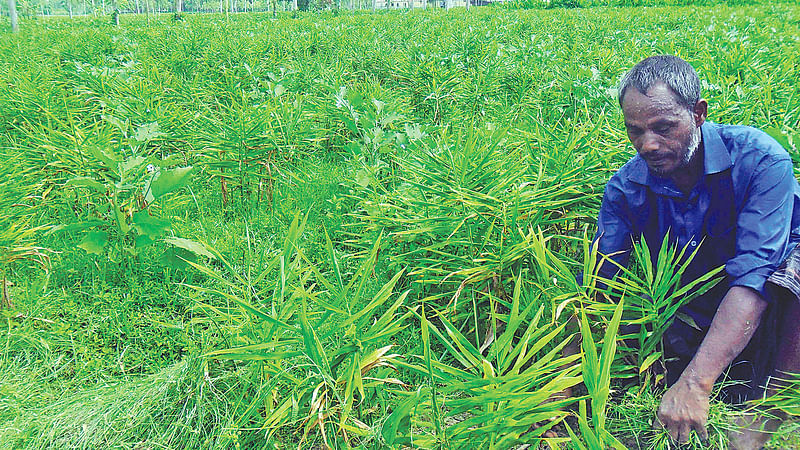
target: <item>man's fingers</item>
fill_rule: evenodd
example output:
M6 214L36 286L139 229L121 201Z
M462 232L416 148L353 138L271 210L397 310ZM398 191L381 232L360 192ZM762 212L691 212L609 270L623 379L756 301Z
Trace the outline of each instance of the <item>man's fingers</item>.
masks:
M672 441L672 442L676 443L680 442L679 439L679 434L678 430L669 430L669 434Z
M670 419L670 415L661 413L663 414L657 414L653 422L652 426L655 431L666 430L674 443L681 445L688 443L691 438L691 434L693 430L697 433L701 440L707 441L708 435L705 418L687 417L683 420L679 418L676 420Z
M680 426L677 424L673 424L671 421L664 419L657 415L653 425L654 430L666 430L670 437L673 442L679 442L679 437Z
M665 428L666 427L673 442L679 442L680 435L679 432L679 427L675 426L670 426L669 424L665 424Z
M704 442L708 441L707 420L707 416L702 416L697 418L693 421L692 428L698 435L700 439Z
M707 428L704 423L699 425L696 425L694 428L695 430L698 434L701 440L704 442L708 441L708 432Z
M681 445L689 442L691 428L688 424L684 424L680 429L679 437L678 441Z

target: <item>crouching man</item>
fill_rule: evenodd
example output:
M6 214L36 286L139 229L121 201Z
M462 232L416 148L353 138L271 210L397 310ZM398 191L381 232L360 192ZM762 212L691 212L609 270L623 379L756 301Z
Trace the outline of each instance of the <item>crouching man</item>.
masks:
M774 378L784 372L800 373L800 245L800 186L794 177L791 157L777 142L764 133L751 127L707 123L708 102L700 97L700 83L694 68L675 56L654 56L641 61L623 78L618 91L627 134L637 153L608 181L599 214L597 239L599 251L625 266L634 240L643 236L648 244L659 246L667 232L678 246L700 247L683 279L687 282L725 264L725 280L680 310L693 319L699 330L678 319L664 336L668 389L660 403L656 424L665 427L676 442L687 442L692 429L704 438L712 386L724 375L727 382L721 393L723 400L735 405L764 395L766 385L775 386ZM769 438L767 431L775 428L777 422L744 417L729 437L733 448L745 449L760 448ZM601 269L601 276L613 277L614 265L606 262ZM658 248L651 248L651 255L658 255Z

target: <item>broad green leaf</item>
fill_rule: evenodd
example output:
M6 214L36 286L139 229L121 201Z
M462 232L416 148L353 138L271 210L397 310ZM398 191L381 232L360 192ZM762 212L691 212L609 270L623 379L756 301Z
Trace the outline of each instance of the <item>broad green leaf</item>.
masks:
M153 161L154 165L160 168L168 168L181 163L185 162L185 156L179 153L175 153L168 156L160 160L157 159Z
M217 259L215 255L208 250L204 244L185 238L169 237L164 239L165 242L174 246L188 251L196 255L205 257L211 259Z
M366 169L361 169L356 173L355 177L356 183L362 187L366 188L370 184L372 177Z
M134 241L134 248L139 249L151 245L156 242L150 236L142 234L137 235Z
M101 118L117 127L123 134L127 133L128 126L127 121L123 122L119 119L109 114L101 114Z
M779 129L773 126L772 127L768 127L763 130L784 147L788 151L792 150L792 146L787 135Z
M102 149L96 146L89 146L88 149L91 154L98 160L103 163L104 167L116 173L118 166L118 156L112 153L110 154Z
M145 124L138 127L133 134L133 138L137 141L142 142L146 142L156 138L163 134L159 131L159 126L157 122L153 122L151 123Z
M154 240L166 232L170 227L170 221L151 216L150 215L148 210L143 210L137 212L132 215L132 224L139 234L146 236L153 240Z
M180 270L184 270L190 266L186 261L196 262L196 254L182 248L172 247L167 249L166 249L160 258L162 264L171 268Z
M119 163L120 172L123 174L129 172L133 170L141 169L147 162L147 158L140 156L135 156L126 159Z
M153 180L150 186L152 193L155 198L158 198L170 192L177 190L186 184L190 179L192 171L192 166L182 167L172 169L162 169Z
M101 231L88 231L83 239L77 246L83 249L88 253L93 254L102 254L104 248L108 241L108 233Z

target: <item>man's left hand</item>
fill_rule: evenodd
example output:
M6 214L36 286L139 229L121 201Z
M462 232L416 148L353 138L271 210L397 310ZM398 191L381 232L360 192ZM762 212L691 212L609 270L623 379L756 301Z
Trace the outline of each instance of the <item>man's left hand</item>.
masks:
M693 380L685 378L685 374L663 395L657 414L656 427L666 428L673 440L681 444L688 443L691 430L695 430L703 441L707 440L707 430L706 426L708 415L710 390Z

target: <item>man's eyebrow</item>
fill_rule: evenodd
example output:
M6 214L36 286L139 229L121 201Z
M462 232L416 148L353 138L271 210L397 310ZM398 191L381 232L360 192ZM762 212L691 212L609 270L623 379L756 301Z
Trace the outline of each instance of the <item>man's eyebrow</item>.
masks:
M670 126L674 125L677 121L672 119L664 118L662 118L652 123L652 126Z
M659 119L651 123L645 125L646 128L665 127L669 127L674 126L677 122L677 120L670 119L666 118L659 118ZM637 130L643 128L639 126L626 121L625 120L624 125L627 129L632 129Z

